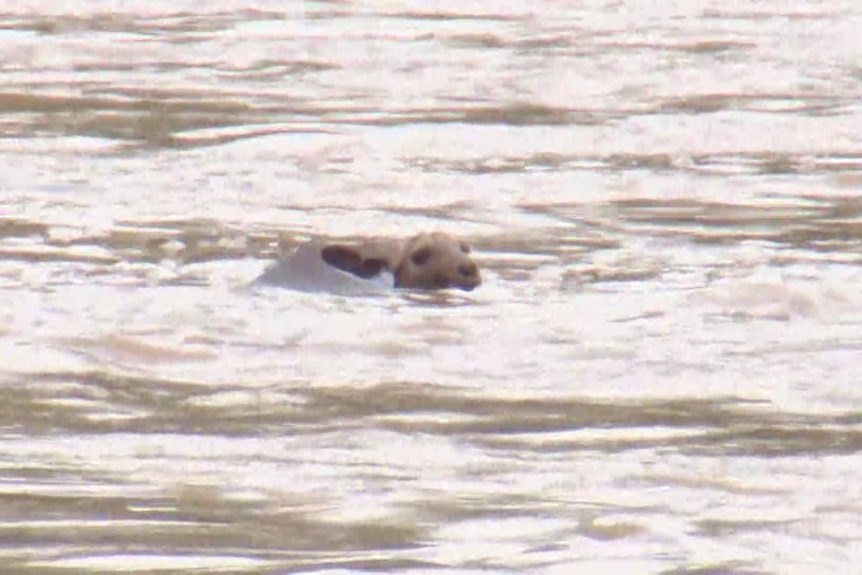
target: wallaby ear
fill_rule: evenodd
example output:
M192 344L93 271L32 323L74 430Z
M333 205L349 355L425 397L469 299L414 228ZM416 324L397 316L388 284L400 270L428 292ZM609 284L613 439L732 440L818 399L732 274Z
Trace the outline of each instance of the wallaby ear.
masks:
M380 258L367 258L363 259L359 251L353 247L341 245L332 245L324 247L321 251L321 257L328 264L341 270L352 274L363 279L369 279L378 275L384 270L388 268L388 261Z
M355 274L362 264L362 258L358 251L353 247L341 245L327 245L321 251L321 257L326 263L343 271Z
M388 269L389 265L387 260L379 258L369 258L362 261L358 269L353 273L364 279L369 279L379 275L384 270Z

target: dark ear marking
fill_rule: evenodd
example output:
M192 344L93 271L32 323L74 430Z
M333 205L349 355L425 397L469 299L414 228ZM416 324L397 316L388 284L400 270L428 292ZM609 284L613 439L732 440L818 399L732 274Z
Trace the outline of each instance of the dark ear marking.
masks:
M411 255L411 260L413 264L417 266L421 266L427 262L431 255L431 248L426 246L418 250Z
M388 268L388 264L387 260L378 258L369 258L362 261L358 268L353 273L363 279L369 279L378 275L384 270Z
M471 252L471 248L468 244L461 242L460 247L461 251L465 254L469 254Z
M387 260L379 258L371 258L363 259L359 251L352 247L340 245L331 245L324 247L321 251L321 258L328 264L336 268L354 275L363 279L369 279L378 275L384 270L388 268L388 264Z
M339 245L330 245L324 247L321 251L321 257L326 263L343 271L354 273L362 265L362 259L359 253L356 249L347 246Z

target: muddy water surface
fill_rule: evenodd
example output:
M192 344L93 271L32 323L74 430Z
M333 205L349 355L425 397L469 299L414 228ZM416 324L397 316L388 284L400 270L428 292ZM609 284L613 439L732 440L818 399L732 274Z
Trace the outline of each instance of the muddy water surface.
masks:
M498 2L140 2L3 3L0 12L0 558L4 573L208 572L581 573L854 573L862 556L862 387L862 44L862 6L855 1L630 3ZM312 237L406 236L428 228L453 232L473 243L485 283L475 292L348 297L247 287L277 254L279 235L288 247Z

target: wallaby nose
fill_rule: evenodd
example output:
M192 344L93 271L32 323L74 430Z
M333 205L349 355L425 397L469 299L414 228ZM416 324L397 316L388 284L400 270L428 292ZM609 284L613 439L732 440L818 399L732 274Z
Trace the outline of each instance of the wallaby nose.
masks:
M476 264L472 262L461 263L458 267L458 271L461 276L467 278L475 278L478 274L478 268Z

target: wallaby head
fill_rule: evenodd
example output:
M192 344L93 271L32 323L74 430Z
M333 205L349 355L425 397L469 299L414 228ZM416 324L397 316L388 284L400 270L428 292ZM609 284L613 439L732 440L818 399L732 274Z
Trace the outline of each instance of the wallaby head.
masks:
M328 245L321 250L321 256L325 262L337 268L362 278L372 278L386 269L393 274L396 287L423 289L459 288L465 290L472 290L482 282L478 267L470 255L470 248L467 244L441 232L419 234L406 240L352 246L340 245Z
M400 259L393 272L396 286L427 289L457 288L470 291L481 283L481 277L478 267L471 257L469 245L441 232L432 233L422 233L406 241L402 249Z

